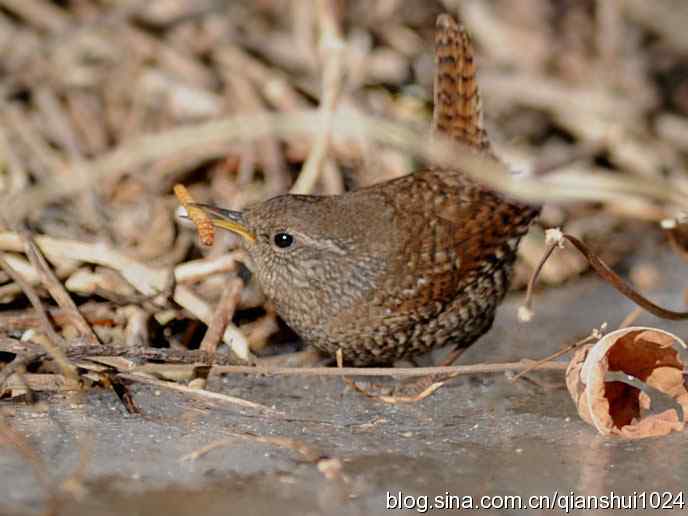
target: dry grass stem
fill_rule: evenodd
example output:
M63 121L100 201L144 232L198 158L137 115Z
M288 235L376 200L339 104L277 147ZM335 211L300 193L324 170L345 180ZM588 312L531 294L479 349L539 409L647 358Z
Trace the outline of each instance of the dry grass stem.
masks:
M236 251L212 258L212 257L184 262L175 267L174 272L176 283L191 283L198 282L209 276L220 273L231 272L236 271L238 262L246 256L243 251Z
M638 306L633 309L622 321L619 325L617 329L622 329L633 325L638 318L644 312L643 308Z
M175 383L158 380L154 378L140 374L135 374L120 373L118 376L122 379L138 383L146 384L179 392L189 396L211 401L217 401L244 408L256 410L275 415L285 415L280 411L264 405L246 400L236 397L200 389L196 389Z
M246 374L302 376L347 376L370 377L375 376L398 377L415 377L433 375L467 375L501 373L511 371L519 371L528 367L532 364L532 360L524 360L516 362L489 364L491 363L456 366L395 368L379 368L345 367L337 368L315 367L284 367L244 366L216 366L216 374ZM553 362L542 365L541 370L562 370L566 369L566 364Z
M26 253L35 269L40 273L43 283L59 306L69 315L71 322L77 329L83 338L91 345L96 345L100 342L90 326L81 313L74 302L55 275L43 256L34 243L32 237L28 234L19 234L24 241Z
M62 393L83 391L83 387L81 381L75 380L60 374L47 374L25 373L19 377L15 374L9 376L2 386L3 390L8 391L16 390L23 391L28 387L31 391L38 392L58 392Z
M291 193L298 194L308 194L312 192L322 171L333 129L333 117L342 85L344 44L336 15L336 6L334 0L316 0L319 14L320 36L319 48L321 61L323 64L320 112L322 119L321 131L317 134L309 155L296 182L291 189Z
M116 270L140 292L146 296L151 296L161 294L169 284L170 276L169 271L153 268L140 263L126 256L117 250L102 244L92 244L74 240L60 239L47 236L35 236L34 240L39 249L52 261L57 260L73 260L106 266ZM6 232L0 234L0 249L7 251L24 252L23 245L20 236L15 233Z
M462 146L445 138L427 139L427 132L366 115L351 109L340 108L334 115L333 123L339 137L351 139L362 138L400 148L437 165L457 169L498 190L530 202L604 201L627 198L651 199L677 209L688 209L688 187L665 180L635 176L616 177L611 175L552 173L541 179L512 176L503 164L466 151ZM29 208L36 209L48 203L93 187L98 182L142 165L197 146L214 142L248 142L267 135L283 137L305 134L318 134L325 129L319 111L303 111L290 113L257 113L250 116L241 115L188 127L177 128L139 138L112 151L95 161L74 166L84 168L68 179L56 184L33 187L25 191L12 200L5 214L11 219L16 220L25 216Z
M545 264L555 250L559 245L558 243L554 242L548 244L544 254L529 278L525 298L523 305L519 308L518 315L520 322L529 322L534 315L533 308L533 293L538 278Z
M535 362L530 366L526 368L511 378L512 383L513 382L517 381L525 375L534 370L538 369L545 364L550 363L560 357L577 349L582 346L600 339L602 334L599 330L595 329L590 335L580 340L575 343L565 347L558 351L542 359Z
M570 242L585 258L596 273L626 297L650 313L660 318L670 320L683 320L688 319L688 312L680 312L666 309L654 303L638 292L633 287L617 274L600 258L592 250L576 237L564 233L558 230L548 230L548 246L542 259L530 277L525 303L519 310L519 319L524 322L531 320L534 314L532 307L533 301L532 297L533 289L543 265L557 247L561 247L564 241Z
M174 301L187 310L195 317L209 326L212 322L213 318L213 312L209 304L192 292L189 288L182 286L177 286L174 293ZM228 321L223 336L223 341L240 359L248 362L250 358L249 350L250 348L248 341L241 331L232 323Z
M229 322L232 318L236 309L243 286L243 282L238 278L234 278L228 283L216 308L207 330L200 345L200 350L207 353L211 354L215 353Z
M49 340L42 340L41 343L47 353L53 358L63 371L66 377L77 382L79 377L76 368L67 358L64 354L63 349L67 347L64 339L55 331L48 317L44 307L39 297L31 285L26 282L21 275L17 274L7 262L0 255L0 267L20 286L32 305L39 319L42 331Z

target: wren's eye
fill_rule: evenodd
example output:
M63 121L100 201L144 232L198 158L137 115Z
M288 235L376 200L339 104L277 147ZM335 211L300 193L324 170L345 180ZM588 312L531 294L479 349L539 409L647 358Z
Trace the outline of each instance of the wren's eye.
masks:
M287 233L283 232L279 232L274 235L273 240L276 246L280 248L288 248L293 244L294 240L293 236Z

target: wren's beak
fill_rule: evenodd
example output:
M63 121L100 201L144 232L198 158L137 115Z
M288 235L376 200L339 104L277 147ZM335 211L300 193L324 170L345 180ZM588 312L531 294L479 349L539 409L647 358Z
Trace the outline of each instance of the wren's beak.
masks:
M256 238L254 233L245 223L242 212L224 209L209 205L194 203L193 205L203 210L209 217L214 226L220 228L228 230L241 236L251 242L255 242Z

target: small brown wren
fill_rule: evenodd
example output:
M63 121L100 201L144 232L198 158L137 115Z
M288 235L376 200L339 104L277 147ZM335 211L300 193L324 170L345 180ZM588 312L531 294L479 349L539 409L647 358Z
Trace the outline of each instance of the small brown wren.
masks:
M254 262L257 279L279 314L307 343L331 355L341 349L345 362L356 365L385 364L450 344L458 348L467 347L491 328L497 306L507 292L519 242L539 209L512 201L466 177L460 170L430 168L396 179L335 196L281 195L239 212L201 205L216 225L243 235L242 243ZM447 135L494 160L483 123L480 95L476 79L473 48L467 33L448 15L440 15L437 19L433 130Z

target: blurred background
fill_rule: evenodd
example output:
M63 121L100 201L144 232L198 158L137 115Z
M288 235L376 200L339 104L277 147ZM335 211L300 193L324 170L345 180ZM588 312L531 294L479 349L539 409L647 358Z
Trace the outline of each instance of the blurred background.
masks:
M38 275L12 234L22 226L47 239L38 243L102 341L196 348L229 279L241 273L244 257L234 236L221 232L212 248L201 247L193 230L177 222L172 186L181 181L197 200L235 209L292 189L316 141L300 135L281 140L266 136L250 143L215 139L179 151L172 136L152 153L139 143L143 137L240 115L318 109L327 88L326 70L332 48L322 34L336 34L339 62L334 75L336 104L416 127L429 127L432 111L434 18L443 11L459 16L474 38L487 125L498 155L515 170L606 174L630 183L639 178L673 190L688 189L688 4L679 0L473 0L451 1L356 0L332 2L325 17L320 3L303 0L0 0L0 182L5 232L0 237L0 248L6 259L44 294ZM544 227L559 226L584 239L612 265L619 265L639 288L654 288L662 275L650 260L623 268L641 240L686 255L688 232L681 226L662 232L658 222L681 216L675 206L638 197L619 197L603 201L545 205L541 221L523 242L515 287L520 289L544 250ZM319 177L304 188L314 193L333 194L412 172L420 164L401 150L338 137L336 127ZM266 353L276 344L295 341L252 282L241 292L231 331L256 353ZM565 284L586 270L586 262L572 250L556 254L543 271L544 284ZM19 285L0 272L0 310L20 310L29 306ZM170 286L165 279L174 272L178 285L175 295L151 300L151 296Z

